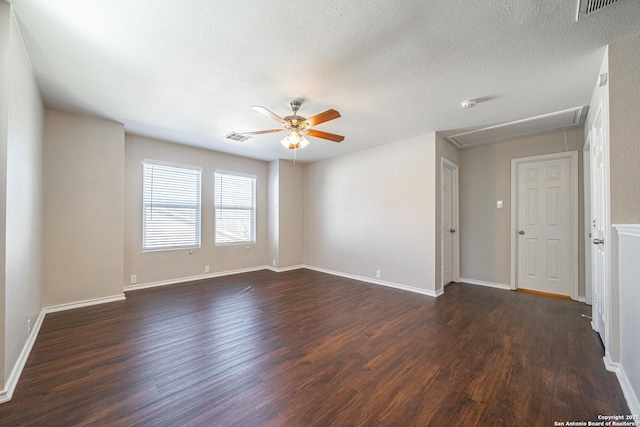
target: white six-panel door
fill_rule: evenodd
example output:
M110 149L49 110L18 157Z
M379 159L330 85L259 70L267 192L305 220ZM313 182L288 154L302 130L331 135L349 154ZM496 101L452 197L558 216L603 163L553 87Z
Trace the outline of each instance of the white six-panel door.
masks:
M591 263L592 269L592 289L593 293L592 310L592 326L600 335L603 342L607 346L606 333L606 311L607 305L605 288L606 276L606 259L605 230L607 223L605 208L606 202L605 140L602 104L600 105L592 126L591 137L591 189L592 241Z
M572 259L573 248L572 241L572 162L569 157L518 163L517 170L518 187L517 192L517 287L525 289L568 296L572 296L573 263L578 261Z
M458 166L446 159L442 158L441 167L441 255L442 285L459 281L459 250L458 252L459 233L457 229L458 215Z

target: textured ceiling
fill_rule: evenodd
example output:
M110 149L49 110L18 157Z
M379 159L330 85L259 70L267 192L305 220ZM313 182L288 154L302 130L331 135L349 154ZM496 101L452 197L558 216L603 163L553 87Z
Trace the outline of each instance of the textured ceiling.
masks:
M640 1L623 0L576 23L576 0L408 0L400 2L388 0L213 1L209 0L11 0L46 104L69 111L105 117L124 123L129 132L265 160L293 157L279 142L283 134L259 136L241 144L223 139L226 133L278 128L278 124L250 109L250 105L262 105L280 115L287 116L291 99L305 99L299 113L307 118L332 107L341 112L342 118L319 125L317 129L347 136L342 144L309 137L312 145L297 154L300 161L314 161L434 131L458 131L522 119L589 104L605 45L640 33ZM462 110L459 102L474 97L481 101L474 109Z

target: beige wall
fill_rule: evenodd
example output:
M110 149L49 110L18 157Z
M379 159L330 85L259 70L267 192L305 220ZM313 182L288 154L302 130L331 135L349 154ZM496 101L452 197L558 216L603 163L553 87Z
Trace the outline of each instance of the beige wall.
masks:
M11 373L27 340L27 321L30 320L33 327L42 307L42 268L43 262L42 249L43 245L42 222L42 134L43 106L38 87L20 35L15 17L11 15L10 24L10 48L9 67L10 77L7 140L6 199L6 259L5 308L4 312L6 333L5 340L5 360L4 371L7 376Z
M638 100L640 100L640 36L632 39L617 42L609 46L609 78L610 140L610 156L611 166L610 170L611 188L611 220L613 224L622 223L640 223L640 186L637 178L640 167L640 117L638 113Z
M126 134L126 164L124 248L124 271L119 278L120 285L129 285L129 275L137 275L138 284L153 283L254 267L265 266L267 256L267 188L268 164L264 162L134 135ZM144 159L157 160L203 167L202 173L201 248L192 250L178 250L142 252L142 163ZM256 199L257 205L256 232L257 244L216 246L213 245L214 231L213 183L215 169L257 175ZM205 273L205 265L210 266L210 273Z
M510 198L511 180L511 159L532 156L569 151L579 150L578 177L582 177L582 150L584 143L584 132L582 128L575 128L566 131L567 145L563 131L534 136L510 141L464 149L459 152L460 182L460 231L461 277L476 280L505 285L510 284L510 270L511 202ZM578 245L579 251L579 295L584 297L584 246L581 241ZM579 195L578 230L582 230L584 221L582 196L583 192L583 181L579 178ZM495 203L499 200L503 200L503 209L497 209Z
M122 295L124 218L124 130L122 124L103 119L85 117L46 108L45 115L43 164L44 168L44 181L45 291L44 304L47 306Z
M381 270L381 280L435 293L435 261L436 149L435 132L422 136L306 165L305 182L305 264L338 272L375 279L376 270Z
M5 382L5 337L6 333L4 312L6 305L5 299L6 289L5 259L6 251L6 209L7 152L9 103L9 75L10 71L9 62L11 41L10 30L10 4L0 0L0 243L0 288L0 306L3 310L0 314L0 386L0 399L6 398L3 393Z
M305 165L301 164L294 165L291 161L279 160L279 181L278 185L279 209L279 222L278 227L279 233L279 244L278 267L283 268L304 264L304 175Z
M268 208L267 253L267 265L274 267L278 267L279 249L279 170L280 160L275 160L268 163L268 202L267 200Z
M605 59L609 74L608 83L608 112L605 116L608 120L609 138L610 206L610 224L640 224L640 186L638 179L640 167L640 125L638 119L637 99L640 94L640 80L638 73L640 62L640 36L611 44L608 49L608 55ZM629 336L629 328L622 324L621 311L621 299L624 297L619 275L622 261L619 257L617 231L609 229L605 231L605 242L610 268L610 316L608 328L609 345L606 352L613 362L621 362L621 343L636 338ZM591 102L592 106L598 95L597 89Z
M304 261L304 175L305 165L301 164L294 165L292 161L282 160L276 160L269 163L268 170L268 245L267 264L277 268L284 268L302 265Z

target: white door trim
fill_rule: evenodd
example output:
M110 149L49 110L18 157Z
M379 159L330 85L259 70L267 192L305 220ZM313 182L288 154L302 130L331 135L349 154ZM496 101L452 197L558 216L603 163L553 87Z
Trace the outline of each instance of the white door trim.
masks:
M441 156L441 179L445 167L451 169L451 216L451 222L453 227L456 231L452 237L452 277L454 282L460 282L460 266L459 243L459 237L460 233L459 226L459 170L458 165ZM442 235L441 237L441 258L441 287L444 287L443 255ZM444 207L442 201L444 200L442 185L440 189L441 210L440 214L442 219Z
M591 252L592 248L591 231L591 180L591 154L590 149L591 145L592 131L589 129L583 150L583 199L584 221L584 265L585 287L585 303L591 306L593 301L592 276Z
M578 190L578 151L565 152L511 159L511 268L510 287L513 291L517 289L517 222L518 208L517 204L518 196L518 166L525 163L561 159L569 159L571 163L571 217L570 242L571 259L574 260L571 267L572 276L571 279L571 297L574 301L578 299Z

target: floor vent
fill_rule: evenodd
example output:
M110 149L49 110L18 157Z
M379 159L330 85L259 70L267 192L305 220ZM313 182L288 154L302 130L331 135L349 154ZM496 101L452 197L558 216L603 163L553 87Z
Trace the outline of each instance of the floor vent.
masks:
M240 134L233 132L229 133L224 138L237 142L245 142L252 138L251 136Z
M578 21L584 17L600 10L617 2L619 0L578 0L578 7L576 17L576 21Z

